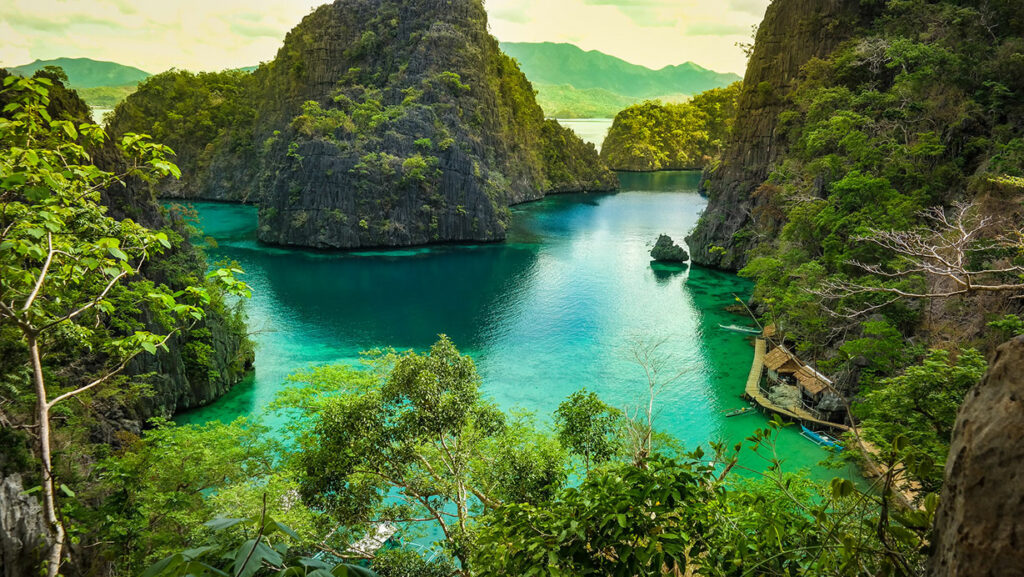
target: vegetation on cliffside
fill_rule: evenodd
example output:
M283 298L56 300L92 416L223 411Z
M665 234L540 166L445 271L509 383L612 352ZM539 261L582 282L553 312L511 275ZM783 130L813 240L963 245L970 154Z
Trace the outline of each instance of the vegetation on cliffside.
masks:
M711 164L719 155L732 127L735 115L736 100L741 88L740 82L727 87L703 92L685 103L675 104L650 101L627 108L618 113L601 148L601 158L614 170L634 171L685 170L703 169Z
M863 418L867 438L882 444L907 435L915 441L906 456L935 462L918 480L933 488L939 481L953 419L967 387L979 378L983 365L975 349L986 351L1022 328L1004 315L1018 313L1022 256L1019 234L1024 191L1012 177L1024 175L1024 20L1016 2L932 2L909 0L876 5L849 3L867 22L863 28L845 27L853 36L822 58L811 58L791 85L784 79L745 86L737 123L760 123L763 139L739 143L719 176L710 178L712 203L693 238L698 262L747 263L740 273L757 280L756 297L764 314L804 356L835 377L838 391L854 399L854 414ZM769 140L774 155L763 180L747 181L735 165L768 158L762 149ZM779 21L796 3L775 2L769 15ZM779 115L768 123L757 115L770 104ZM787 31L761 29L765 35L785 36ZM750 67L764 66L765 51Z

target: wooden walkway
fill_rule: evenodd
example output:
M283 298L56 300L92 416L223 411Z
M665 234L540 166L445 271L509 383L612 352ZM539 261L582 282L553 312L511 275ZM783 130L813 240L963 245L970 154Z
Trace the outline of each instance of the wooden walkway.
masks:
M850 427L845 425L821 420L817 418L808 411L800 407L784 408L773 403L760 391L760 383L763 372L764 357L766 352L766 341L762 338L757 338L755 342L755 355L745 388L745 397L755 402L765 410L778 414L788 419L797 421L805 425L810 424L844 432L851 431Z

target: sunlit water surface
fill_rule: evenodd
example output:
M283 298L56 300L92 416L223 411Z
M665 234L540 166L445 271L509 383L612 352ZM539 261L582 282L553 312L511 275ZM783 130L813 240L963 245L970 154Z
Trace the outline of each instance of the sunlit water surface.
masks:
M599 152L605 138L613 123L613 119L601 118L595 119L557 119L560 124L571 129L586 142L590 142L594 144Z
M746 404L740 399L753 356L750 337L721 329L719 325L750 324L749 319L724 310L750 291L750 283L734 275L700 268L668 268L652 265L648 252L660 232L680 241L693 226L707 201L696 192L698 174L685 172L621 175L622 191L616 194L567 194L516 207L507 243L342 253L323 253L269 247L256 242L256 208L229 204L195 203L205 234L217 239L210 260L238 260L254 293L247 310L257 346L255 374L213 405L179 416L179 422L195 423L261 414L291 372L314 365L357 362L359 352L382 346L425 349L443 332L476 361L487 394L503 408L532 410L543 424L570 393L585 387L619 408L634 405L645 393L644 372L630 358L628 342L637 337L666 340L660 351L671 358L671 370L686 373L657 398L657 427L693 447L715 440L739 442L767 422L758 412L727 419L723 413ZM823 450L787 428L779 438L779 452L789 470L805 469L816 479L832 478L837 473L815 465L826 456ZM763 471L763 462L748 453L741 463ZM281 418L263 415L272 426Z

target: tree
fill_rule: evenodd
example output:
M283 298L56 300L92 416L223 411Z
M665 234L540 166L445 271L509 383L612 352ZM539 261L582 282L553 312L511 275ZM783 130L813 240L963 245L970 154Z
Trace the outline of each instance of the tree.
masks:
M558 438L562 445L574 454L583 457L585 470L589 471L592 464L600 464L610 459L616 453L618 442L616 435L620 427L621 411L606 404L594 393L584 389L573 393L566 401L560 404L555 414L555 420Z
M214 532L205 545L177 552L155 563L142 573L142 577L223 577L229 575L236 577L250 577L266 575L324 577L377 577L376 573L362 567L343 563L325 561L316 556L303 555L299 536L287 525L276 520L267 513L266 495L264 495L262 510L258 516L245 518L216 518L203 525ZM239 544L238 534L245 540Z
M110 549L118 551L115 574L137 575L152 562L189 545L201 544L207 530L202 523L216 516L239 517L260 516L260 496L270 497L270 514L307 537L325 533L324 528L308 529L310 513L301 507L282 506L289 501L283 497L292 486L277 482L274 473L282 447L272 439L267 428L243 418L227 424L216 421L200 426L176 426L170 422L155 421L140 439L126 436L123 449L99 463L96 468L99 484L80 492L84 499L100 503L85 513L80 521L88 525L91 534L111 545Z
M825 298L838 299L869 293L880 293L892 296L884 304L865 307L849 312L847 316L864 314L903 298L934 299L969 295L982 292L1018 293L1024 290L1024 266L1018 263L1024 245L1024 228L1009 220L993 216L981 216L979 205L972 203L956 203L949 216L942 207L933 207L923 212L922 217L931 227L907 230L886 230L870 229L868 233L853 237L854 241L876 245L897 258L892 267L852 260L849 264L877 277L890 280L921 279L933 280L934 289L913 288L901 283L864 284L850 281L833 279L826 282L819 294Z
M479 378L472 360L460 354L448 338L442 335L426 354L383 352L373 357L378 379L353 378L331 386L339 392L319 403L310 403L308 395L290 394L301 405L320 407L311 429L298 437L301 449L296 459L302 496L310 507L327 512L342 526L350 530L369 529L382 522L420 523L438 528L443 535L443 545L461 564L460 574L470 575L475 521L480 514L507 501L527 501L547 499L563 484L566 475L565 458L557 443L533 429L528 420L510 419L481 396ZM345 379L345 370L332 373Z
M625 429L627 446L633 459L634 465L643 467L648 457L652 455L655 436L654 422L657 412L655 402L658 396L668 387L679 380L686 373L686 369L677 371L672 365L674 360L672 356L663 352L661 347L667 342L667 338L652 338L636 337L629 344L630 354L633 360L644 371L646 391L638 405L626 410Z
M883 380L864 391L862 401L854 405L855 414L863 420L862 433L871 441L883 446L889 445L898 437L905 437L914 453L934 463L936 467L928 467L927 474L918 480L932 490L937 490L941 484L943 467L949 447L957 412L969 389L980 381L987 367L983 356L976 350L964 349L955 360L947 351L933 350L918 364L908 367L901 375Z
M658 457L650 459L646 469L623 463L611 470L588 476L580 486L566 489L550 501L510 504L496 510L487 517L473 558L479 575L622 576L671 574L664 570L686 571L688 558L695 558L706 550L700 536L709 531L713 521L705 504L715 493L709 488L710 470L697 462L677 462Z
M50 80L6 77L3 94L11 100L0 119L0 253L0 324L16 327L28 351L36 404L35 423L38 440L43 509L52 540L46 569L51 577L60 571L66 530L57 513L56 490L51 451L51 411L56 405L114 381L137 355L162 350L175 332L202 319L211 296L205 287L194 286L174 292L139 277L143 264L172 245L166 233L151 231L133 221L110 218L100 200L100 193L129 176L178 175L176 167L164 158L170 151L140 135L126 134L119 145L128 164L123 174L108 173L91 164L89 150L101 146L106 136L98 126L51 118L47 110ZM43 359L51 348L58 348L70 342L101 356L100 366L82 382L54 392L48 389ZM116 302L144 308L169 331L157 335L136 323L121 323L110 332L106 324L117 315ZM237 271L221 270L210 274L226 290L237 295L248 295L248 288L233 277Z

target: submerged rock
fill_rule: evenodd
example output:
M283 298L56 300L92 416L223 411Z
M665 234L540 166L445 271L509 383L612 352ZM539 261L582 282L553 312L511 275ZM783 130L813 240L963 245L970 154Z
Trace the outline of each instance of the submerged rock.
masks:
M689 256L686 250L675 243L668 235L662 234L659 237L653 249L651 250L650 255L654 260L661 262L666 262L683 263L689 261Z

